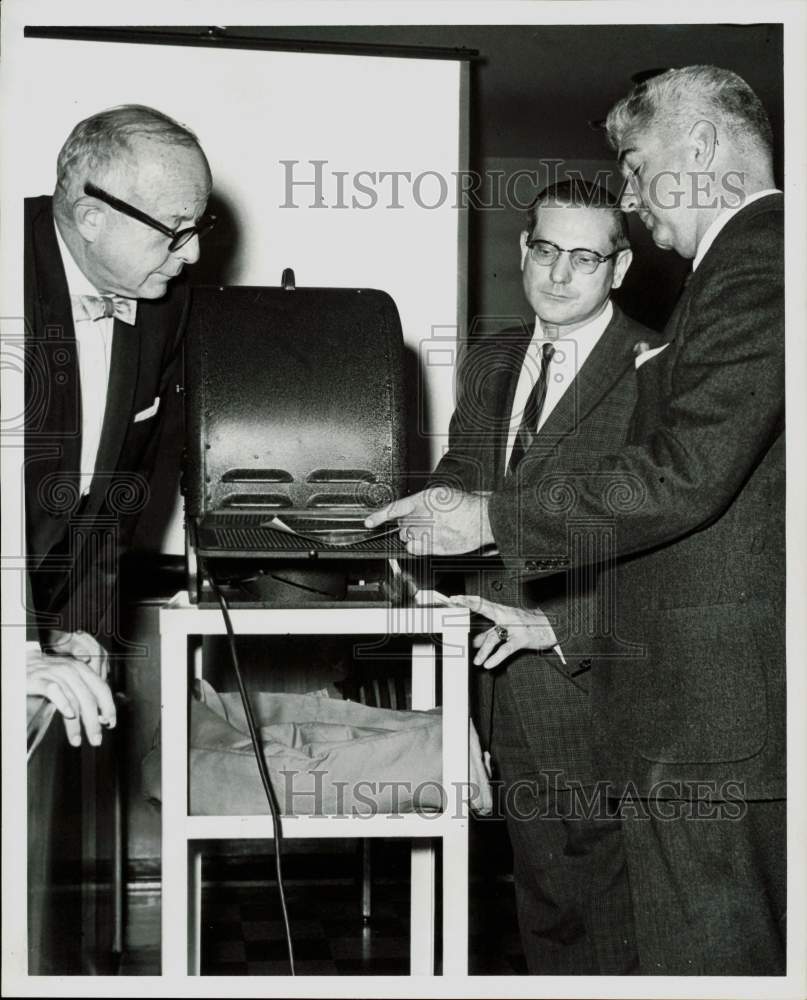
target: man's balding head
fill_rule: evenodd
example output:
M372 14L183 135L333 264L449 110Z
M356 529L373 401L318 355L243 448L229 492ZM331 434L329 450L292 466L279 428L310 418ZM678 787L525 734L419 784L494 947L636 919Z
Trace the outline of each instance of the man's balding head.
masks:
M626 182L622 203L625 210L637 212L660 248L676 250L682 257L693 258L702 237L716 217L725 209L740 207L747 196L773 186L771 126L764 108L756 94L738 74L713 66L692 66L666 71L639 84L610 110L605 124L610 143L617 151Z
M612 148L619 150L626 136L633 132L656 128L671 136L687 131L699 120L712 121L741 155L770 161L772 153L772 132L768 115L756 94L740 76L732 71L709 65L699 65L668 70L639 84L609 111L606 122L606 131Z
M198 259L199 247L196 236L178 251L169 251L170 238L84 191L88 183L140 211L171 230L194 225L202 215L210 193L211 179L209 165L194 133L157 110L138 105L125 105L96 114L76 125L58 155L54 213L61 233L82 271L101 292L141 298L159 298L165 293L168 281L179 273L183 266Z

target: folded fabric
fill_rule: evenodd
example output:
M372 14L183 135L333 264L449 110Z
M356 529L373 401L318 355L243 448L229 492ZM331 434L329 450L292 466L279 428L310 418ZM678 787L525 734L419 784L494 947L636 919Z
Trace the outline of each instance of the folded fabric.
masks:
M282 815L364 815L446 809L456 811L458 802L470 794L472 808L481 813L491 812L492 799L476 733L471 725L470 738L471 786L468 790L442 787L442 720L440 711L404 711L375 708L354 702L307 694L254 693L250 696L272 785ZM238 693L218 693L203 680L190 712L190 812L194 815L264 815L268 809ZM145 793L152 799L160 800L160 749L158 740L143 763Z

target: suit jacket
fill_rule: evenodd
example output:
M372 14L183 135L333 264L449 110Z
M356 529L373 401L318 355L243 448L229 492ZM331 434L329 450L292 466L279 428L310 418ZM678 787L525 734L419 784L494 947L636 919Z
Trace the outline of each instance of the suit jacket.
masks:
M508 661L505 674L519 712L512 725L519 728L535 770L563 772L558 781L590 782L595 771L591 757L591 724L587 680L593 654L620 644L609 625L614 609L609 581L600 579L599 571L572 578L563 573L525 583L519 564L508 567L494 556L466 566L466 593L478 593L492 601L517 606L539 607L550 616L568 664L563 667L557 655L520 654ZM633 348L639 340L655 345L660 335L628 318L615 305L613 318L576 377L545 422L523 460L534 470L547 455L586 465L592 457L620 446L625 438L637 398ZM461 369L461 390L449 432L449 449L434 472L433 480L453 483L466 490L499 490L504 484L507 434L516 386L533 330L525 326L484 337L472 347ZM479 723L483 740L489 727L491 673L478 671ZM577 541L590 545L591 533L586 529Z
M30 598L36 611L36 625L72 629L82 627L96 634L113 594L118 550L125 544L149 495L148 476L154 460L163 415L175 387L187 302L187 288L174 283L162 301L139 300L135 326L114 322L107 401L95 472L87 498L81 502L79 486L81 443L81 395L71 303L56 236L50 196L25 200L25 304L26 338L25 392L26 400L25 443L26 542Z
M784 369L783 200L771 195L748 206L727 222L689 281L664 333L670 345L636 372L639 396L627 444L583 470L554 459L542 462L529 506L519 500L520 474L490 498L490 517L501 548L537 573L547 572L551 559L571 563L581 558L569 550L566 539L568 518L611 519L615 526L615 552L635 556L618 567L620 630L646 649L641 657L596 664L592 680L600 755L614 781L634 783L641 791L688 797L687 781L705 780L729 797L777 798L785 791L784 567Z

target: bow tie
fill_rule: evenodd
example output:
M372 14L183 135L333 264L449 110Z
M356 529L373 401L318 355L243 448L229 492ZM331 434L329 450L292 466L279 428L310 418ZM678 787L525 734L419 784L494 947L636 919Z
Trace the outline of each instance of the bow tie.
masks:
M137 311L137 300L116 296L74 295L71 300L74 316L74 321L78 322L86 320L95 322L100 319L113 317L129 325L134 325Z

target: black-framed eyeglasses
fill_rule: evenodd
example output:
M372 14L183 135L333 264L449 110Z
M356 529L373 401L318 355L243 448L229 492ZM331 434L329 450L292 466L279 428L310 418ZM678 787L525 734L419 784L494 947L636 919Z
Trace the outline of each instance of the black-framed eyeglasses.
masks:
M105 203L114 209L154 229L170 239L168 246L169 252L176 252L184 246L195 236L201 238L212 230L218 220L214 214L205 214L194 226L173 230L136 208L106 192L90 182L86 182L84 186L84 193Z
M531 239L526 244L532 261L541 266L547 267L553 265L562 253L568 253L573 268L581 273L590 274L597 270L599 266L616 256L620 252L619 248L608 255L603 255L595 251L585 248L576 248L569 250L560 247L550 241L539 239Z

